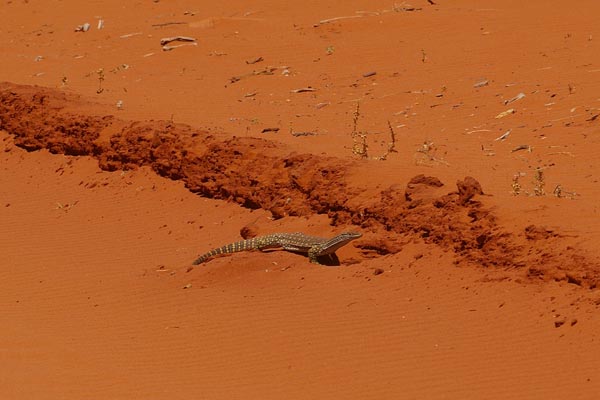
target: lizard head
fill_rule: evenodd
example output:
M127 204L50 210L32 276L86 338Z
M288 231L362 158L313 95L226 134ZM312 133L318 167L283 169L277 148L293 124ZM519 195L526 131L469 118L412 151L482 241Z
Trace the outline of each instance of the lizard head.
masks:
M338 236L346 237L344 238L351 239L356 239L361 237L362 235L362 233L354 231L345 231L347 232L343 232Z

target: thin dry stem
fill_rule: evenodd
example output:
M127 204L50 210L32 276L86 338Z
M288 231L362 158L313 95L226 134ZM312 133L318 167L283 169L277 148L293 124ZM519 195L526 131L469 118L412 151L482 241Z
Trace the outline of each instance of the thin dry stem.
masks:
M522 188L520 182L519 183L520 174L516 174L513 176L512 185L512 193L514 196L518 196L521 192Z
M542 168L538 167L535 171L534 180L534 188L533 188L535 197L536 196L544 196L545 194L544 186L545 186L544 176Z

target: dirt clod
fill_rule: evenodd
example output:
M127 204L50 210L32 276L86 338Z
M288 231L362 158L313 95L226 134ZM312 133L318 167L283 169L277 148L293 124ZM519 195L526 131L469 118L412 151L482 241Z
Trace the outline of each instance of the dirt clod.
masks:
M482 195L483 191L479 182L475 179L467 175L464 180L458 180L457 185L459 197L458 204L464 205L472 199L476 195Z

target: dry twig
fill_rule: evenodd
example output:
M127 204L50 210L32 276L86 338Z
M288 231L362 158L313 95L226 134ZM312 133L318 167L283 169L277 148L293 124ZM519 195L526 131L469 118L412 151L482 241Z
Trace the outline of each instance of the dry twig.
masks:
M256 70L246 74L237 76L230 78L230 83L235 83L244 78L252 76L263 75L273 75L274 71L278 69L277 67L264 67L266 68L260 70Z
M387 157L390 153L397 152L395 149L396 138L395 133L389 120L386 122L388 123L388 127L390 132L391 142L388 143L388 146L384 154L378 157L376 158L383 161L387 159Z
M510 129L503 134L495 139L495 141L504 141L510 134L512 130Z
M499 119L515 113L515 110L513 109L509 109L503 112L502 112L495 116L496 119Z
M519 94L512 98L504 101L504 105L507 105L513 102L521 99L525 97L525 94L523 93L519 93Z
M313 88L309 86L309 87L300 88L291 90L291 93L298 93L309 92L313 92L317 90L318 89Z
M174 41L192 42L196 42L196 39L191 37L181 36L176 36L172 37L162 38L160 41L161 46L163 46Z
M532 147L529 145L520 145L510 151L513 152L513 153L522 150L526 150L531 153L532 151Z

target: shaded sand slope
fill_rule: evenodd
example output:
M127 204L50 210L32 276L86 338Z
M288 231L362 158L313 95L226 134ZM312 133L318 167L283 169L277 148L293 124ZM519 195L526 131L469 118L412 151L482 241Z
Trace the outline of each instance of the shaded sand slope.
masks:
M266 222L266 212L249 212L232 205L193 196L179 184L156 177L145 168L134 172L100 172L93 160L52 155L44 151L27 154L14 146L9 152L2 152L2 248L3 259L8 262L1 275L1 314L9 321L1 332L2 354L0 390L6 398L190 398L230 398L382 397L525 398L534 396L584 398L600 388L595 353L599 323L592 306L577 285L557 283L517 283L508 272L453 267L446 254L428 245L412 244L394 256L382 257L342 268L316 268L301 257L282 252L244 253L216 260L190 273L184 272L192 257L209 246L202 242L219 243L237 235L235 227L258 220L277 231L277 222ZM323 227L324 220L313 218L299 222L312 231ZM339 252L343 260L356 256L351 248ZM374 268L385 270L374 276Z

